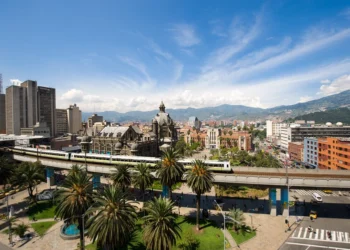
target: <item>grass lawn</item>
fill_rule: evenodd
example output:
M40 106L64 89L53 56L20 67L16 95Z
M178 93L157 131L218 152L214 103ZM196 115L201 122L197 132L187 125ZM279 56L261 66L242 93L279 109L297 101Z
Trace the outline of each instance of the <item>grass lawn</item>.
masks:
M162 185L159 180L157 180L153 182L152 188L155 190L162 190ZM177 183L172 186L172 190L174 190L180 188L182 184L183 183L179 182Z
M7 227L6 229L2 230L1 233L6 234L8 234L9 230ZM11 229L11 231L12 231L12 230Z
M38 235L43 236L49 228L53 226L55 223L56 225L56 221L51 221L47 222L44 222L32 223L31 226L35 231Z
M200 224L201 230L198 232L196 232L195 227L195 219L180 216L175 220L180 226L182 230L182 239L177 239L177 246L172 247L172 250L178 250L183 249L176 247L185 241L186 236L190 235L199 240L199 244L198 248L192 248L198 250L206 250L223 249L223 235L219 228L216 226L215 222L210 221L206 222L202 220ZM144 250L145 246L142 239L142 227L143 223L142 220L139 220L136 225L136 229L133 238L128 247L119 250ZM99 250L96 248L96 244L91 244L85 247L88 250ZM225 247L229 248L229 244Z
M36 204L32 204L34 205L30 206L27 212L28 215L30 219L33 219L33 216L35 216L35 219L39 219L54 218L56 205L53 205L51 201L40 201Z
M254 231L246 232L242 233L240 230L238 234L237 234L235 230L230 227L229 230L230 233L236 242L238 246L239 245L248 240L252 238L256 235L256 232Z

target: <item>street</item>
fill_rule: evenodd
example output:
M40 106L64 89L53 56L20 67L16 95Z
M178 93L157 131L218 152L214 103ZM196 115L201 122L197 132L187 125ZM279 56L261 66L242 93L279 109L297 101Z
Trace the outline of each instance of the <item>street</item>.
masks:
M349 208L350 204L350 197L346 196L339 196L339 192L335 192L332 194L325 194L321 191L311 190L296 190L290 195L297 197L302 205L305 199L305 205L297 206L294 211L291 211L291 216L304 216L302 221L295 227L292 227L293 232L286 242L281 246L280 250L296 250L345 249L350 249L350 222L349 224L350 212ZM316 192L322 194L323 203L311 203L311 193ZM311 210L316 211L318 216L317 220L311 220L308 216ZM309 231L308 226L313 229Z

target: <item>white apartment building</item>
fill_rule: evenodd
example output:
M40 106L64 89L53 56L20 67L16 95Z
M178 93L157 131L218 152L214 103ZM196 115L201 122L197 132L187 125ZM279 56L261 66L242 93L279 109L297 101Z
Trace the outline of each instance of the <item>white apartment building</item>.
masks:
M279 123L268 120L266 122L266 134L268 138L272 138L273 137L277 139L279 139L281 137L281 133L282 129L288 127L287 123Z
M221 130L216 128L208 128L207 133L207 135L205 143L207 149L219 149L220 147L220 142L219 138L221 134Z

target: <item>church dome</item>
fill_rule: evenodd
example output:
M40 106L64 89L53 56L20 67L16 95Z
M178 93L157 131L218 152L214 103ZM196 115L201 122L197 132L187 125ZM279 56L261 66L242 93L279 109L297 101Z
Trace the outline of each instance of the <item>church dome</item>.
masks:
M115 149L122 149L122 143L121 142L117 142L115 145Z

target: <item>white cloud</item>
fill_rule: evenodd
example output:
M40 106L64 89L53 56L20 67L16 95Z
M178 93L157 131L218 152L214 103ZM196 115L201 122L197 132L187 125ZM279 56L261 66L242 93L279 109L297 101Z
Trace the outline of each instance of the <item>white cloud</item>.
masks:
M346 90L350 89L350 75L344 75L342 76L337 78L327 85L326 84L321 86L319 91L318 94L325 96L336 94Z
M219 20L213 20L209 22L209 24L211 27L211 32L212 34L217 36L220 37L227 37L227 34L225 30L221 21Z
M212 53L208 60L207 65L203 68L205 71L212 68L216 66L224 63L230 59L235 55L240 52L255 39L256 39L262 29L261 25L262 21L262 13L258 13L260 14L256 15L254 24L248 29L239 18L235 18L232 23L230 28L229 35L230 42L229 44L218 49Z
M346 18L350 20L350 7L346 9L342 12L341 11L341 15L346 17Z
M167 59L167 60L171 60L173 56L168 52L165 51L160 48L160 46L153 41L151 39L150 44L150 45L153 51L157 54Z
M276 55L279 54L287 49L291 42L291 38L287 37L286 37L278 44L274 46L267 47L257 51L254 51L239 59L237 61L233 66L235 68L239 68L252 65L253 64L260 62L266 59Z
M313 100L313 97L309 96L302 96L301 98L300 96L299 103L302 103L307 102Z
M197 37L194 26L187 24L183 23L181 24L177 24L173 25L171 29L169 29L173 32L175 41L177 42L179 46L184 47L190 47L198 44L201 42L199 38Z
M320 83L325 84L329 84L330 82L330 80L328 79L323 79L325 80L321 80Z
M181 78L184 66L184 65L178 62L175 64L174 73L174 77L173 82L176 82Z
M65 93L61 96L61 100L64 100L72 102L81 102L83 99L84 94L83 91L75 89L71 89Z
M149 79L150 79L148 72L147 74L146 66L144 64L132 59L128 57L123 56L119 56L119 59L123 62L136 69Z
M11 84L13 85L20 86L20 84L24 81L22 81L18 79L10 79Z

